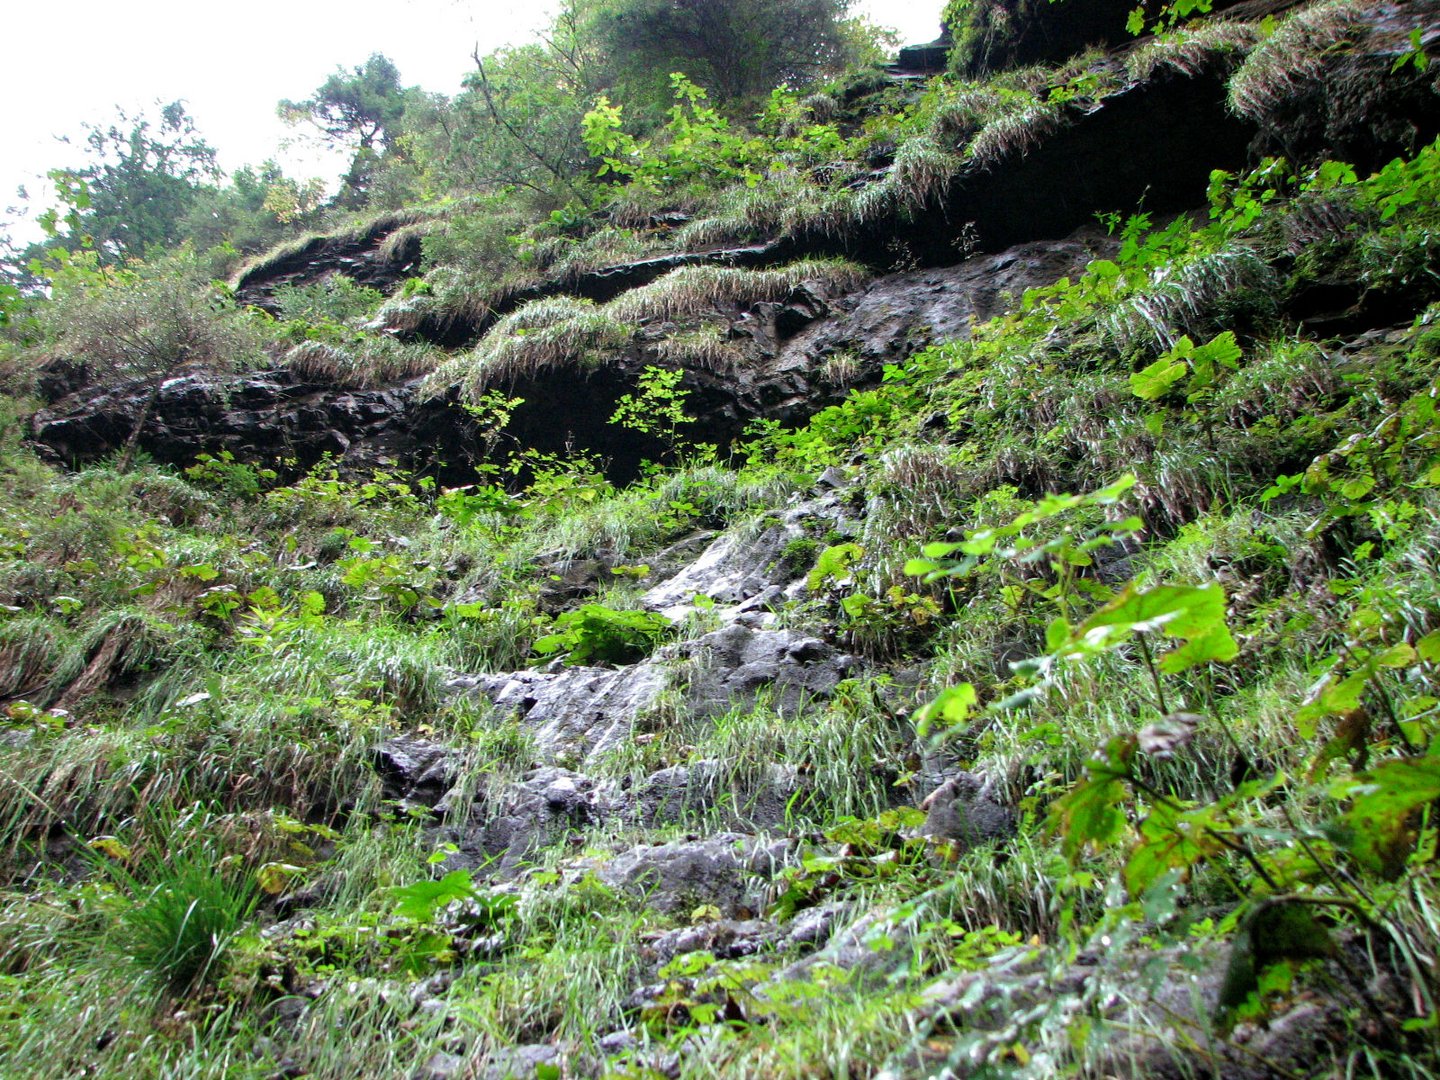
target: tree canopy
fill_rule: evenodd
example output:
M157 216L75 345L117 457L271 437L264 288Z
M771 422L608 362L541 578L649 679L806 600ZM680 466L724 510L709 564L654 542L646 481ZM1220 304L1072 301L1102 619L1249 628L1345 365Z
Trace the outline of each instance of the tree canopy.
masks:
M847 33L847 16L851 0L582 0L581 27L605 60L609 81L624 97L650 93L663 101L668 95L667 74L681 70L722 104L768 91L783 82L807 82L826 71L843 66L853 51L851 35Z
M143 256L148 249L173 245L183 237L183 224L202 187L220 179L215 150L202 138L181 100L160 106L158 120L119 112L114 123L86 127L85 146L91 162L82 168L58 173L61 184L83 184L89 201L80 217L80 226L104 261L117 262Z
M375 52L365 62L350 69L338 68L308 99L298 102L283 99L278 106L278 114L289 123L310 122L326 139L339 144L348 144L353 140L360 150L385 150L392 146L399 133L401 119L404 113L406 96L397 67L384 55Z

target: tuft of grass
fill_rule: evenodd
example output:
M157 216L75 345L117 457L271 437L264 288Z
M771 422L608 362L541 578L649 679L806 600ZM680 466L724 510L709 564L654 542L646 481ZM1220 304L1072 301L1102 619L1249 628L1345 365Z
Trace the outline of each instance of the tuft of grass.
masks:
M238 286L248 278L262 277L279 269L287 261L319 242L354 243L370 238L381 242L398 230L425 222L446 210L438 208L415 207L397 211L388 210L381 213L361 218L340 228L324 232L310 232L281 243L242 265L231 279L231 286Z
M867 279L868 273L855 263L840 259L806 259L773 269L748 270L715 266L686 266L675 269L648 285L629 291L607 305L607 312L617 319L635 322L692 318L724 305L749 307L761 302L782 300L802 284L813 281L830 290L849 290L857 287Z
M117 864L106 868L124 894L109 945L141 972L157 990L179 997L188 996L218 981L227 953L254 911L258 897L253 884L224 861L209 843L200 843L172 852L156 851L143 857L133 870Z
M664 337L656 346L656 356L671 366L703 369L713 371L733 371L741 365L744 355L740 347L728 339L727 328L719 324L711 324L692 331L684 331Z
M292 347L282 359L286 365L304 377L338 387L367 388L381 386L428 373L441 363L445 354L440 350L424 342L403 342L387 335L364 335L354 342L341 345L323 341L308 341Z
M69 634L53 619L38 614L20 614L0 623L0 699L23 698L42 691L67 651Z
M1127 77L1134 82L1147 82L1160 68L1168 68L1187 76L1194 76L1210 69L1218 61L1233 62L1249 53L1262 38L1258 27L1248 22L1214 21L1197 25L1180 27L1169 33L1156 37L1133 49L1124 59Z
M1321 76L1328 55L1357 39L1363 31L1368 5L1362 0L1329 0L1299 10L1289 16L1274 33L1260 42L1249 54L1229 83L1228 100L1231 110L1254 120L1265 120L1304 84Z
M531 378L544 371L562 366L596 367L607 354L624 348L631 342L636 328L624 319L588 300L567 296L560 296L533 300L501 319L471 352L456 355L436 369L422 384L421 394L436 398L457 385L464 396L477 396L500 381Z
M1154 272L1149 285L1135 292L1100 315L1100 328L1123 351L1139 348L1161 350L1171 348L1182 334L1204 334L1214 329L1225 301L1246 292L1250 301L1274 308L1282 283L1271 264L1249 244L1235 243Z
M750 270L704 265L679 267L646 286L638 287L603 305L567 295L533 300L501 319L471 352L456 355L436 369L422 384L421 394L435 398L457 387L462 396L476 397L498 382L532 377L558 367L592 368L631 344L641 322L695 319L721 306L749 307L764 301L782 300L803 284L813 281L828 290L853 289L868 277L857 264L840 259L806 259L775 269ZM703 329L669 347L698 358L707 368L724 364L732 358L714 334Z
M1059 106L1037 99L1033 99L989 121L976 134L967 148L968 157L982 168L992 167L1005 159L1027 153L1059 128L1064 120Z
M880 185L891 192L891 203L916 208L935 203L943 198L951 182L961 169L963 162L957 155L948 152L931 138L919 137L906 142L897 151L892 171ZM865 200L856 200L857 215L862 221L872 217L884 204L874 195Z

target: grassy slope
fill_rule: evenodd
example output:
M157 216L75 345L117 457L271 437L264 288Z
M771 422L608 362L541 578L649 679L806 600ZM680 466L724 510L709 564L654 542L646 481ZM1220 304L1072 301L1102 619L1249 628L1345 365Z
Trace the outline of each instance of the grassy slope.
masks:
M1061 998L1000 1038L950 1025L916 1028L921 987L1033 951L1041 969L1062 970L1074 949L1148 932L1138 950L1182 947L1210 957L1257 899L1283 892L1324 900L1428 1010L1432 987L1405 965L1435 949L1434 828L1424 816L1351 814L1356 778L1392 788L1398 762L1430 778L1437 682L1436 308L1437 153L1364 184L1334 172L1237 188L1217 196L1212 223L1133 232L1120 257L1071 284L1035 293L968 343L929 349L798 432L771 432L740 462L687 465L618 492L582 463L565 463L518 497L449 503L403 474L353 482L326 473L280 488L249 467L214 461L187 477L156 469L62 474L37 463L7 427L0 527L0 694L12 704L0 772L0 837L10 880L0 921L0 1074L405 1076L432 1056L548 1041L597 1059L596 1038L621 1028L658 1051L679 1050L685 1075L851 1075L974 1051L1004 1070L1076 1068L1107 1041ZM564 867L574 853L557 844L506 895L470 916L397 914L395 888L441 876L427 823L383 801L369 751L386 732L417 732L462 746L477 791L532 765L535 749L515 722L443 696L446 672L515 669L550 622L535 594L537 556L612 553L633 566L700 524L744 525L833 464L851 472L865 521L854 575L784 614L874 658L877 671L796 725L763 708L700 724L682 713L656 718L657 735L605 767L616 777L715 758L738 776L770 760L821 771L826 798L798 808L793 827L827 861L795 876L779 913L836 897L897 916L886 937L909 933L903 977L878 984L819 969L789 997L750 992L788 957L682 964L663 1007L627 1010L650 935L680 923ZM948 858L883 814L923 744L886 674L919 666L923 699L967 683L977 702L936 726L954 755L1001 786L1025 813L1020 836L1002 850ZM1129 582L1223 588L1234 657L1156 675L1135 635L1035 678L1000 659L1046 654L1056 615L1081 625ZM1143 529L1060 572L1020 551L987 553L965 574L924 585L903 564L944 532L1008 526L1047 491L1091 492L1128 472L1138 480L1115 507L1077 506L1016 533L1041 544L1136 513ZM1299 329L1287 313L1319 279L1359 282L1369 304L1405 313L1392 333L1357 342ZM1086 762L1181 709L1200 716L1173 756L1135 756L1132 781L1101 791ZM1357 1015L1351 1067L1401 1069L1436 1060L1430 1033L1380 1037ZM1234 330L1240 356L1203 377L1178 341L1208 342ZM267 887L317 896L303 921L278 934ZM1089 818L1058 798L1077 789L1115 800L1118 813ZM416 1010L409 993L437 973L453 978L436 1010ZM593 854L639 840L608 827L585 838ZM703 1007L728 994L746 1022L725 1025ZM1171 386L1152 402L1136 394L1144 370ZM1121 988L1136 963L1115 946L1111 977ZM1039 688L1025 708L993 708L1018 690Z

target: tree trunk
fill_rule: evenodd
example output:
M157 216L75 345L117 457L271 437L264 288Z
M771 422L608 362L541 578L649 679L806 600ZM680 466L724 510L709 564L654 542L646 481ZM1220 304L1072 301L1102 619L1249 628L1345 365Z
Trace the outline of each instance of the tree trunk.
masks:
M168 370L164 375L156 379L152 386L143 406L122 449L121 455L117 463L117 471L124 475L130 469L142 430L149 419L159 398L163 385L169 374Z

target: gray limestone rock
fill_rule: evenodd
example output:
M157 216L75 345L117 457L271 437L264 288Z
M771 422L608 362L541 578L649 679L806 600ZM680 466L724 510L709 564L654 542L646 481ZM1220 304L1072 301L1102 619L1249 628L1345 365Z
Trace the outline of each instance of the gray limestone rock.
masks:
M701 715L717 715L737 705L750 703L762 689L771 692L776 709L784 713L795 713L812 699L828 697L840 681L852 675L860 667L857 657L842 653L820 639L796 630L758 630L736 623L713 632L683 647L683 653L695 659L686 693L689 704Z
M793 856L794 844L788 839L766 840L735 833L721 833L699 840L674 842L655 846L633 848L606 861L595 870L601 881L622 892L643 898L649 906L664 913L687 912L711 904L727 917L738 918L763 909L770 878Z
M435 808L455 780L454 752L444 744L416 737L403 735L383 741L375 750L375 766L383 781L385 798Z
M617 669L586 667L567 668L554 672L527 671L487 675L462 676L448 682L452 690L487 698L500 710L514 713L534 734L542 758L578 763L616 749L629 737L636 715L651 707L668 682L670 674L660 658Z
M603 790L594 780L558 767L548 766L535 769L475 813L479 824L461 831L455 839L461 849L456 864L483 867L499 877L509 877L520 869L526 857L541 845L598 823L608 815L609 805Z

